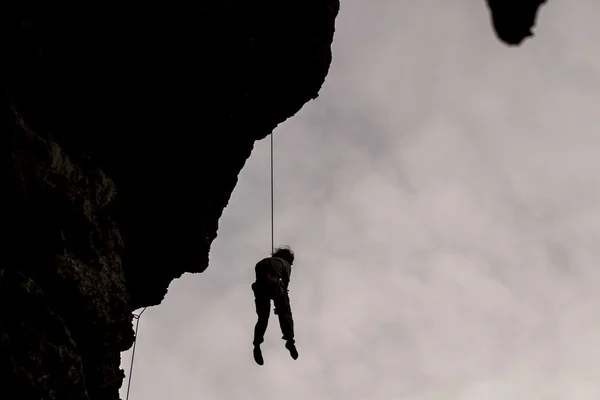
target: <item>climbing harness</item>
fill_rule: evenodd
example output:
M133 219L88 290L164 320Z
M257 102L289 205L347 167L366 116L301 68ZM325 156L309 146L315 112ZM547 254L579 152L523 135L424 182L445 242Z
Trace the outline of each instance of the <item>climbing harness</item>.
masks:
M144 307L142 311L138 314L134 314L134 319L136 319L136 325L135 329L133 346L131 359L130 366L128 382L126 396L126 400L129 400L130 385L131 383L132 373L135 354L137 340L138 336L138 332L139 322L141 315L143 314L147 307Z

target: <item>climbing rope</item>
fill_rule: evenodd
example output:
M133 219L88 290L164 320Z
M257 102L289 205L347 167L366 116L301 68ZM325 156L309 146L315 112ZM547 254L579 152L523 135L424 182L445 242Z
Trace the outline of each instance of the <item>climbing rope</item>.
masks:
M271 251L274 252L274 174L273 139L273 132L270 135L270 171L271 207ZM133 346L131 359L129 373L127 389L126 396L126 400L129 400L129 396L134 362L136 346L138 335L139 321L142 315L147 307L144 307L140 313L133 315L136 320L136 325L135 329Z
M271 147L270 152L271 160L270 164L271 170L271 177L270 181L271 187L271 252L274 252L274 193L273 186L274 188L273 169L273 137L274 133L272 132L270 136L271 142Z
M271 207L271 251L274 252L274 174L273 139L273 132L270 135L270 171ZM136 323L134 340L131 359L129 373L127 389L126 396L126 400L129 400L129 396L134 362L136 346L138 335L139 322L140 318L146 309L148 307L144 307L139 314L134 314L134 319L136 319Z
M130 365L129 375L126 396L126 400L129 400L130 387L132 375L136 346L138 334L139 321L142 314L143 314L147 307L144 307L142 311L138 314L134 314L134 319L137 319L136 324L134 338L132 353Z

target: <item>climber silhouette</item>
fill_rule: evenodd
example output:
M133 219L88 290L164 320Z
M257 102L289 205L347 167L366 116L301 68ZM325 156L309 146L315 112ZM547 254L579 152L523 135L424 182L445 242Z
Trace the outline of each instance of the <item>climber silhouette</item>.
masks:
M294 260L294 253L289 247L285 246L277 249L272 253L272 257L265 258L257 263L255 267L256 281L251 285L255 298L256 311L258 318L254 331L254 338L253 342L254 348L253 353L256 363L260 365L264 364L262 353L260 346L263 342L270 315L271 301L273 300L275 308L275 313L279 318L280 329L283 335L282 339L287 340L285 345L294 361L299 357L295 344L294 335L294 326L288 293L292 265Z

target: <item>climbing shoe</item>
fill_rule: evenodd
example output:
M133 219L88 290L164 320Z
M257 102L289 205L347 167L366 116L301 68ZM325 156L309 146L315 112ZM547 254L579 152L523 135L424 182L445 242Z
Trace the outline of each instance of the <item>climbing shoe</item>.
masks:
M299 357L298 352L294 343L290 342L287 342L285 346L288 350L289 352L291 357L295 360Z
M264 363L264 361L261 350L259 346L255 346L253 352L254 359L257 364L259 365L263 365Z

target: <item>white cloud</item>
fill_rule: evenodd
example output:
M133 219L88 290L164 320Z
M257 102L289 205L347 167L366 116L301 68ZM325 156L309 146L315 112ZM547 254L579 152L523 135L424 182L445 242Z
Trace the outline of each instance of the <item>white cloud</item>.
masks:
M257 367L250 352L255 316L251 287L254 263L269 253L270 239L268 139L257 144L220 223L219 237L214 241L209 270L199 275L187 275L172 284L164 304L146 311L142 319L130 399L154 400L166 398L391 400L467 399L597 399L600 395L597 373L600 366L600 272L596 266L600 255L600 185L596 171L600 170L597 101L600 65L594 43L600 6L590 0L571 5L554 0L542 8L535 37L519 48L507 48L494 38L484 3L458 0L444 6L432 1L413 2L348 0L342 4L334 45L334 62L320 97L275 131L276 243L290 243L298 254L290 291L301 357L293 362L284 348L276 317L272 315L263 350L267 364ZM128 369L129 351L122 360Z

